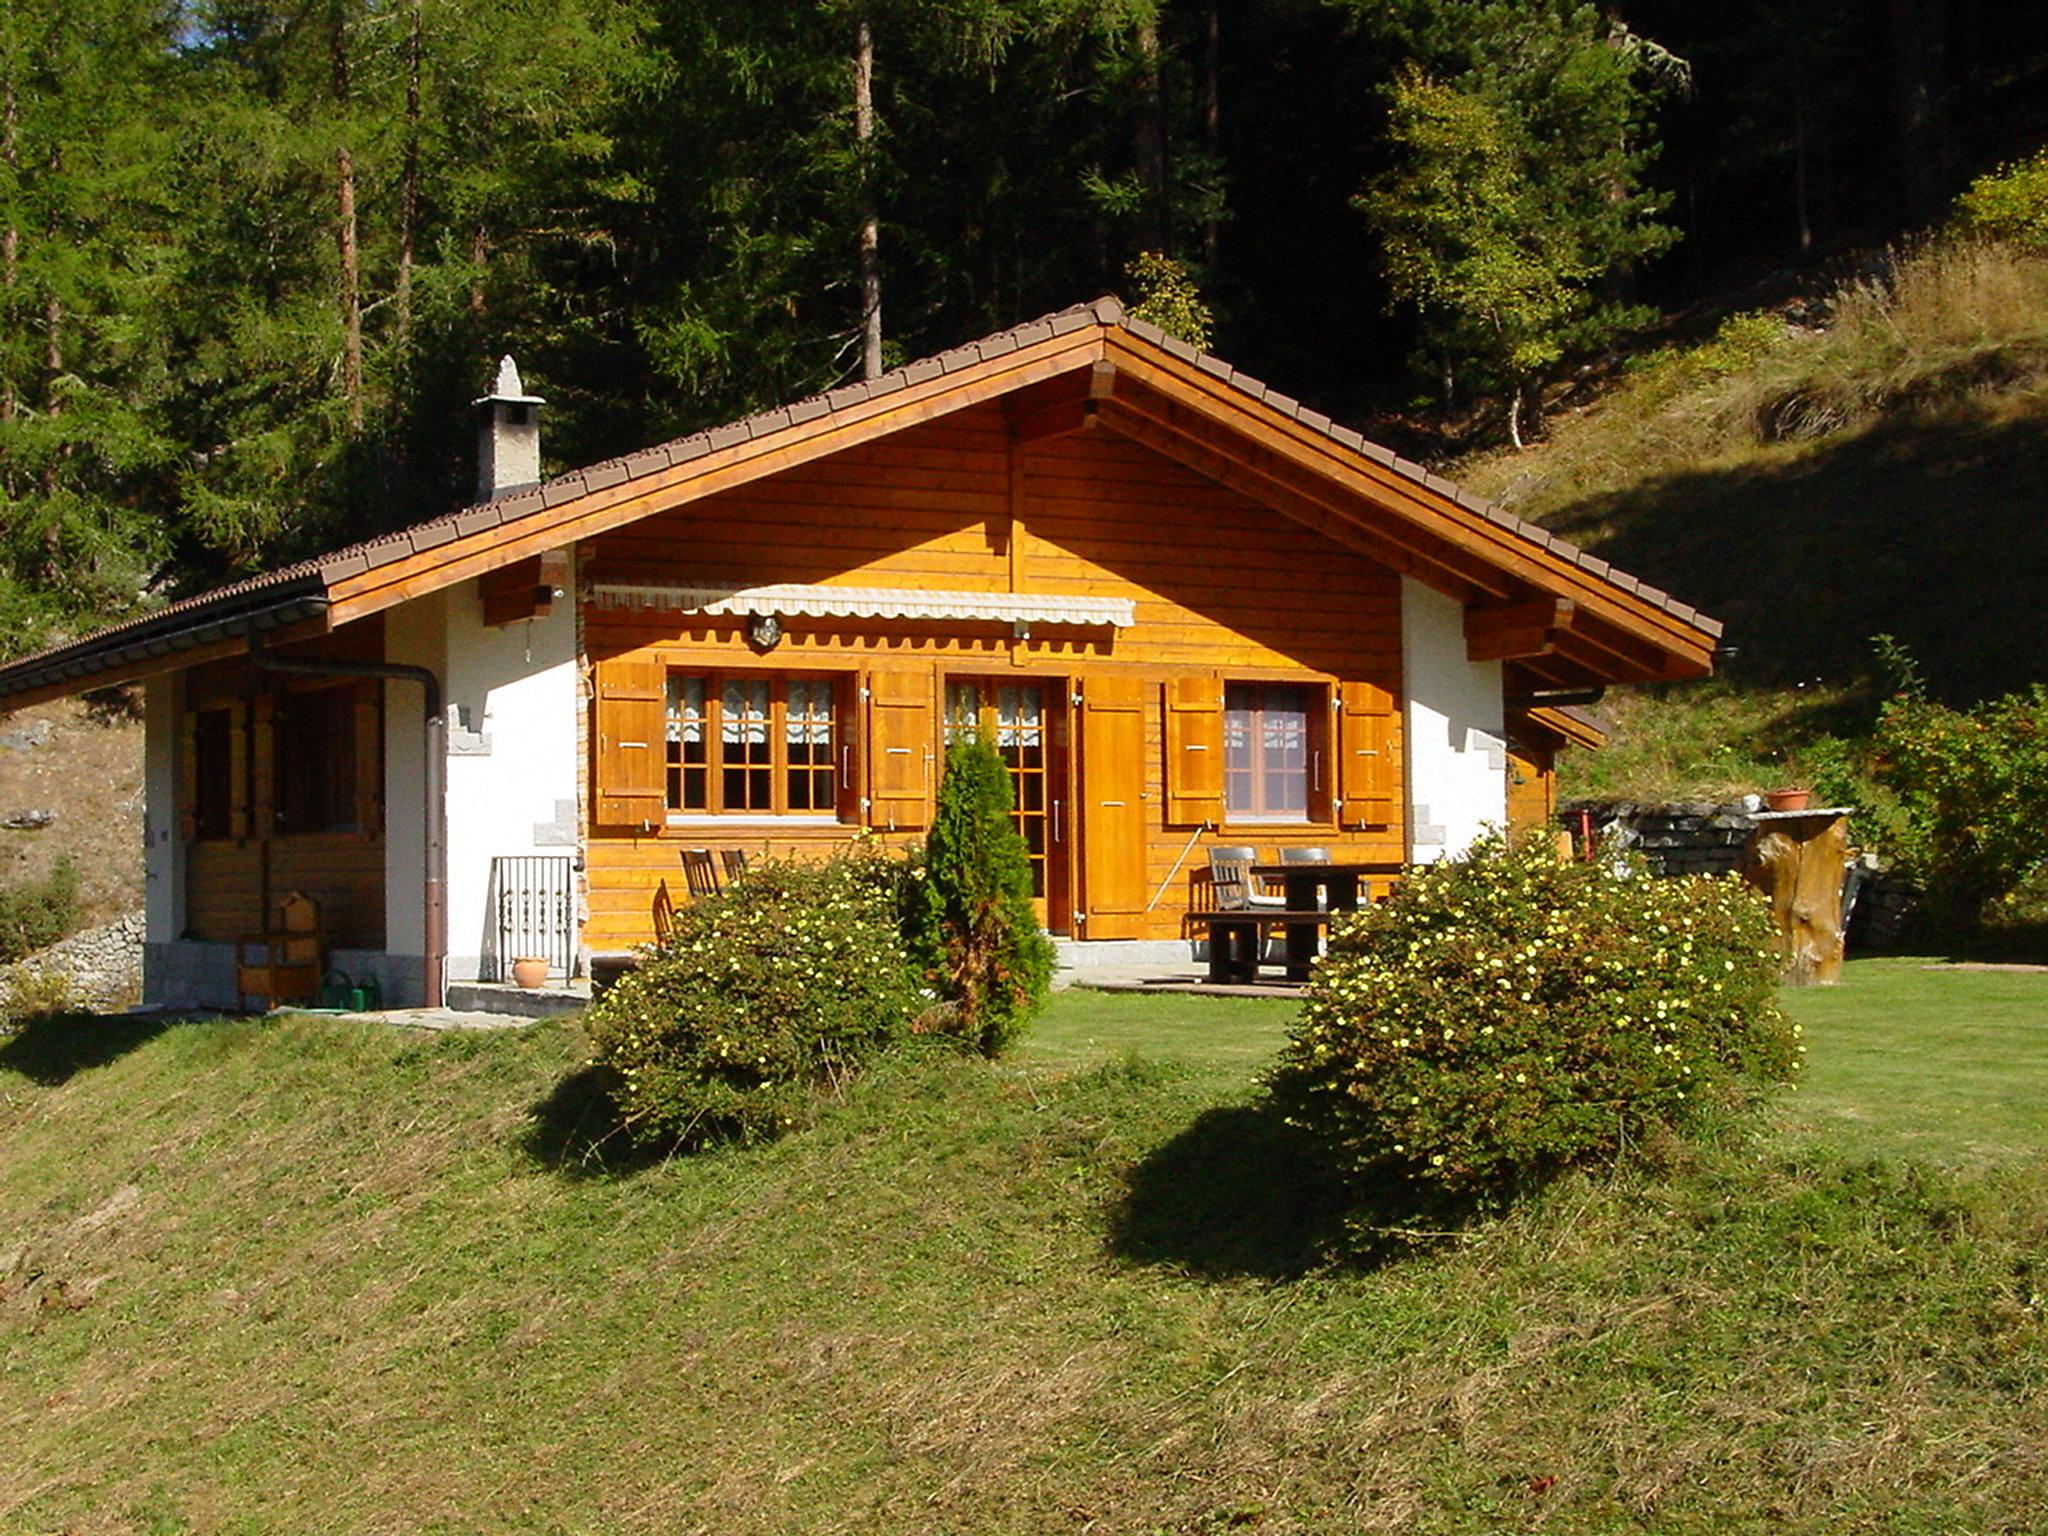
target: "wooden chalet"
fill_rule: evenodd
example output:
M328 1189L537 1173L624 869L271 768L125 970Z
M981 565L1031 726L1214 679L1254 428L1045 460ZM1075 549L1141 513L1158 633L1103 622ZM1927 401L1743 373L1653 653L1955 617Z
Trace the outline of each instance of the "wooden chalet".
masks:
M821 853L864 831L900 843L925 831L946 740L965 728L988 733L1010 764L1046 927L1078 942L1173 941L1207 845L1326 846L1341 859L1421 862L1461 848L1489 824L1547 819L1553 752L1598 736L1572 708L1608 683L1695 678L1710 671L1718 623L1124 313L1107 298L763 415L538 483L538 402L507 371L484 408L484 501L416 528L198 597L0 669L0 709L119 681L142 681L147 712L148 996L156 1002L232 1003L234 943L295 889L318 899L335 967L379 978L388 999L418 1001L545 945L564 969L649 941L662 903L683 898L682 849Z

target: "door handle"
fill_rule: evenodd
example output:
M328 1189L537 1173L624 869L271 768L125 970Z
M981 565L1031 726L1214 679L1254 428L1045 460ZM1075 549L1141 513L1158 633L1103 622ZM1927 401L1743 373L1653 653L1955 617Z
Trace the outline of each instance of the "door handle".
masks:
M1051 801L1051 840L1056 843L1062 841L1061 826L1061 800L1056 797Z
M851 746L847 744L842 746L842 757L840 779L841 788L851 788L850 760Z

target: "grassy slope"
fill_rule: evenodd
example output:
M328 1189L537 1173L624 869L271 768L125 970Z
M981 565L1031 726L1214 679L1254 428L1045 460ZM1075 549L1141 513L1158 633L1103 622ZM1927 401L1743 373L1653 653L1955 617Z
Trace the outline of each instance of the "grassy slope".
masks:
M1363 1273L1314 1265L1327 1226L1278 1130L1248 1107L1251 1076L1285 1027L1282 1005L1066 997L1016 1065L900 1064L866 1083L813 1130L780 1145L613 1172L549 1161L581 1043L569 1025L491 1037L417 1038L332 1020L28 1036L0 1049L0 1500L0 1528L41 1531L1414 1531L2022 1530L2048 1524L2048 1355L2039 1260L2048 1231L2048 978L1858 965L1841 993L1801 999L1816 1068L1769 1132L1610 1186L1574 1183L1470 1240ZM2008 1085L1994 1118L1962 1124L1949 1110L1983 1076ZM1944 1172L1877 1161L1909 1150Z
M0 748L0 815L31 809L52 809L58 818L52 827L34 831L0 830L0 885L45 874L58 856L70 856L80 875L81 919L90 924L140 906L142 884L143 760L140 716L72 699L0 716L0 734L15 734L47 720L52 734L40 745L23 750Z
M1725 668L1727 687L1672 689L1650 709L1624 695L1615 704L1622 728L1607 755L1568 754L1566 792L1651 797L1746 790L1800 776L1801 751L1814 737L1857 728L1871 704L1855 686L1871 669L1870 636L1887 632L1905 641L1943 694L1968 699L2014 690L2048 673L2048 469L2048 258L1938 245L1901 258L1888 287L1852 284L1833 295L1827 326L1807 330L1753 318L1733 323L1717 341L1644 359L1595 405L1552 422L1550 440L1522 454L1497 454L1456 468L1468 482L1722 618L1741 654Z

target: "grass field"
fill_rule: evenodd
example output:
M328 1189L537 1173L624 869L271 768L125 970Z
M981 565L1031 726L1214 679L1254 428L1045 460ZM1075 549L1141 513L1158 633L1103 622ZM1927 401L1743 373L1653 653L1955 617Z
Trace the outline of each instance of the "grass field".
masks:
M417 1037L332 1019L37 1029L0 1047L0 1529L43 1532L1415 1532L2030 1531L2048 1527L2048 976L1918 969L1858 963L1842 990L1792 999L1813 1043L1810 1078L1757 1128L1604 1181L1570 1181L1504 1220L1367 1270L1322 1261L1338 1217L1253 1091L1288 1017L1284 1005L1065 995L1013 1063L894 1062L788 1142L620 1169L571 1156L581 1036L568 1024L488 1037Z

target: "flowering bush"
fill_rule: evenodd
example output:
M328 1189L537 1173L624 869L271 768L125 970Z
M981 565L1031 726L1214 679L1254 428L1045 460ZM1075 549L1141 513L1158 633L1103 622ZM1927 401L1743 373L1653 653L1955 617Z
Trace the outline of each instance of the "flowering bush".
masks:
M1458 1199L1497 1195L1571 1165L1606 1162L1655 1127L1677 1125L1738 1079L1769 1081L1790 1076L1802 1048L1774 1004L1777 968L1768 913L1759 897L1735 880L1625 878L1597 865L1563 863L1541 848L1512 851L1492 841L1464 858L1413 872L1391 898L1338 927L1272 1083L1282 1109L1349 1173L1398 1177Z
M756 866L720 896L700 900L677 913L668 942L585 1015L600 1062L610 1070L624 1125L635 1140L668 1144L769 1139L797 1123L817 1090L842 1079L903 1032L921 1002L897 925L903 865L876 851L860 850L824 863L771 862Z
M2048 862L2048 685L1990 700L1965 711L1930 700L1918 675L1893 647L1901 675L1898 693L1882 708L1874 744L1877 780L1897 796L1899 807L1887 850L1924 889L1929 911L1946 927L1966 931L1979 927L1990 904L2010 894Z

